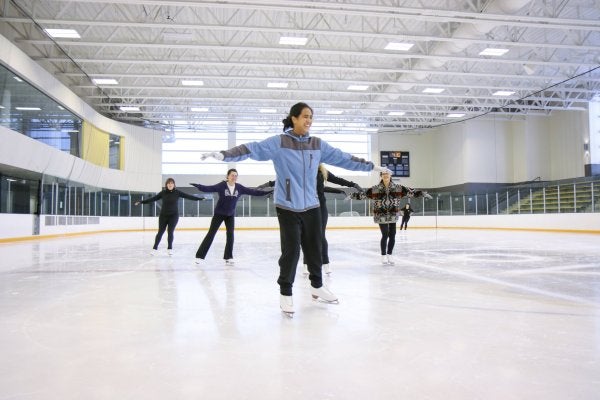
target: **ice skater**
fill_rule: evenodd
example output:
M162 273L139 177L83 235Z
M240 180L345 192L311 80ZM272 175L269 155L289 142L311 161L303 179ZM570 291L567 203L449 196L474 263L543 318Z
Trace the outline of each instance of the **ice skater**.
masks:
M401 210L402 217L401 222L400 228L398 229L402 230L403 225L405 231L407 228L407 224L410 219L410 215L415 211L411 208L410 203L406 203L404 207Z
M287 316L292 316L294 312L292 290L301 247L308 267L312 298L328 302L337 302L338 298L322 283L322 228L320 208L316 186L317 169L321 162L334 165L351 170L370 171L374 170L382 171L387 169L376 166L371 162L353 156L333 147L319 138L310 136L309 132L313 119L313 109L305 103L297 103L291 107L289 114L283 121L283 134L270 137L262 141L243 144L228 150L204 154L202 158L212 157L218 160L230 162L241 161L249 158L259 161L272 160L275 168L276 178L274 197L280 230L281 254L279 261L280 270L278 279L281 309Z
M235 208L241 195L264 196L270 194L272 190L260 190L249 188L237 183L238 173L236 169L229 169L225 180L214 185L208 186L195 183L190 184L202 192L213 193L218 193L219 198L217 202L208 232L201 243L196 253L196 257L195 262L200 265L205 258L212 244L216 234L220 226L224 221L226 229L226 241L223 258L226 264L231 266L235 264L233 256L234 235L235 221Z
M173 255L173 249L174 231L179 219L179 215L178 204L179 198L184 198L196 201L205 200L204 197L199 197L187 194L177 189L174 178L168 178L165 183L165 188L154 196L147 199L135 202L134 205L145 204L156 201L162 200L162 205L159 216L159 227L154 242L152 254L156 254L160 241L166 229L168 236L167 243L168 243L167 250L169 255Z
M396 228L396 224L399 218L400 206L400 199L404 197L424 197L430 199L431 197L427 192L420 190L416 190L397 184L392 181L390 171L385 171L380 173L381 179L378 184L368 189L364 192L353 195L354 198L359 199L369 198L374 200L372 208L374 222L378 224L381 232L380 248L381 252L381 261L383 265L393 265L394 261L392 255L395 243Z

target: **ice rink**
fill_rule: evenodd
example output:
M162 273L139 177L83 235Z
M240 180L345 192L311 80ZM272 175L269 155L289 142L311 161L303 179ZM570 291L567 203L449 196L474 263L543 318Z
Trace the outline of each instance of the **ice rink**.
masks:
M236 266L225 266L222 257L226 233L219 232L203 266L195 265L194 254L206 231L176 231L174 256L166 255L166 234L156 257L149 254L155 232L108 233L0 244L0 399L145 399L503 399L600 399L600 235L516 231L411 229L397 233L394 266L381 266L379 252L379 229L372 230L328 230L332 274L323 281L341 298L338 306L311 301L308 282L299 267L294 292L296 315L290 320L279 311L278 273L279 239L278 230L237 230L234 251Z

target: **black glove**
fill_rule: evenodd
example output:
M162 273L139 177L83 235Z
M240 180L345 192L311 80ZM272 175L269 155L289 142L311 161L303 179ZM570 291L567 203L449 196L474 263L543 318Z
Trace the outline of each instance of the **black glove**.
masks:
M361 192L365 190L361 187L361 186L356 183L355 184L354 182L353 187L356 189Z
M258 189L262 189L266 188L273 187L275 183L274 181L269 181L267 182L262 184L256 187Z

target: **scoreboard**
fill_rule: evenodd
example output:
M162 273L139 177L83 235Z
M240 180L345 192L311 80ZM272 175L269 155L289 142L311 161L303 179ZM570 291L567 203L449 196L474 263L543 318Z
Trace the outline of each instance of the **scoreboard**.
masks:
M394 177L410 177L410 173L409 152L403 151L380 151L381 161L381 166L386 167L392 171Z

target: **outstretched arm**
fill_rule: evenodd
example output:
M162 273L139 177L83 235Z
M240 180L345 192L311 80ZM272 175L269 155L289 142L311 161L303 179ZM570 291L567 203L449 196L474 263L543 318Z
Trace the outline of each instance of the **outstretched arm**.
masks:
M201 185L203 184L190 183L191 186L196 187L199 191L209 193L218 192L222 189L222 185L218 184L214 185Z
M360 191L363 190L359 185L351 181L349 181L343 178L339 177L328 171L327 174L327 181L338 185L343 186L354 188Z
M154 196L153 196L147 199L135 202L134 205L145 204L156 201L162 198L162 191L161 191Z
M257 189L249 188L242 185L236 183L236 187L238 188L239 193L243 195L244 194L254 196L263 196L271 194L274 191L271 189L261 190Z
M195 195L191 195L179 190L177 190L178 195L181 197L191 200L198 201L205 200L205 198L204 197L200 197Z

